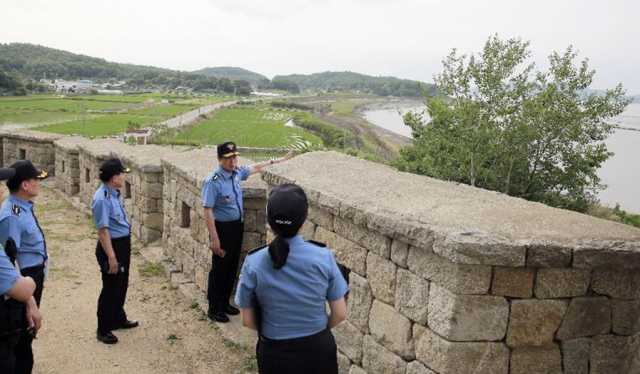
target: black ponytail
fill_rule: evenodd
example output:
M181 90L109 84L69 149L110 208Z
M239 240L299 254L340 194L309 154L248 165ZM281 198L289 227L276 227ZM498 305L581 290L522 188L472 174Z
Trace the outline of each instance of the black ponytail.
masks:
M271 258L273 262L274 269L281 269L286 263L290 249L289 244L281 235L276 235L275 239L269 244L269 253Z

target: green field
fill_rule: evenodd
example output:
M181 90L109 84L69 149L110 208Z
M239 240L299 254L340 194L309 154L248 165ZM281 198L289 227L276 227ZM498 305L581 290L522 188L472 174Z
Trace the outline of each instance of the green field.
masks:
M322 140L316 136L303 131L284 126L286 120L294 116L298 112L283 110L278 110L264 107L244 106L238 107L221 109L210 119L192 127L176 137L176 143L213 145L225 140L231 139L242 147L278 148L285 149L305 149L309 147L322 147Z

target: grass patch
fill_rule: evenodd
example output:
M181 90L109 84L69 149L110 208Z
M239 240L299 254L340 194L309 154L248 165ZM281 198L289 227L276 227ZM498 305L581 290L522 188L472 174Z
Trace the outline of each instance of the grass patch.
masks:
M73 205L71 203L67 202L62 202L64 203L40 204L35 206L35 210L39 213L42 212L46 212L60 210L64 210L73 209Z
M139 256L140 254L140 248L139 250L138 246L132 246L131 253L136 256Z
M180 340L179 336L175 333L172 333L168 335L166 339L168 343L172 345L174 344L179 340Z
M165 271L163 267L149 261L144 261L139 267L139 274L144 277L158 277L166 275Z
M189 306L190 309L195 309L199 308L199 304L196 300L192 300Z
M257 372L258 368L257 359L249 356L244 356L243 359L243 369L248 372Z
M140 302L141 302L145 303L149 301L150 300L150 296L146 294L145 294L141 297Z

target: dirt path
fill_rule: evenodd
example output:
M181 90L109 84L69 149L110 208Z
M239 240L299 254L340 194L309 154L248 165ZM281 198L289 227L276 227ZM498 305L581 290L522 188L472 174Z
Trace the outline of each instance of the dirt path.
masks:
M121 342L110 347L96 340L96 305L101 283L95 257L96 236L89 212L74 209L70 202L49 188L43 188L36 200L36 214L45 233L52 262L50 277L46 282L42 300L43 327L34 343L35 364L34 373L243 373L253 370L255 363L251 358L250 349L236 345L221 337L216 326L210 324L197 305L187 300L170 283L160 267L145 261L140 254L132 256L131 273L126 308L129 317L140 321L140 327L130 330L119 330L115 332Z

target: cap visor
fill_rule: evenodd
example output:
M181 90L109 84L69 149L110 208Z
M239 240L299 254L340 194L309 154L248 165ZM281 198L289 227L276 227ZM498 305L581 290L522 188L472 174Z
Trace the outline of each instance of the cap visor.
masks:
M0 168L0 180L6 180L11 178L16 175L16 170L12 168Z
M49 174L45 171L41 171L39 175L35 177L37 178L35 179L43 179L47 177L48 175Z
M231 153L223 154L222 156L223 158L227 158L231 157L235 155L239 155L239 152L229 152Z

